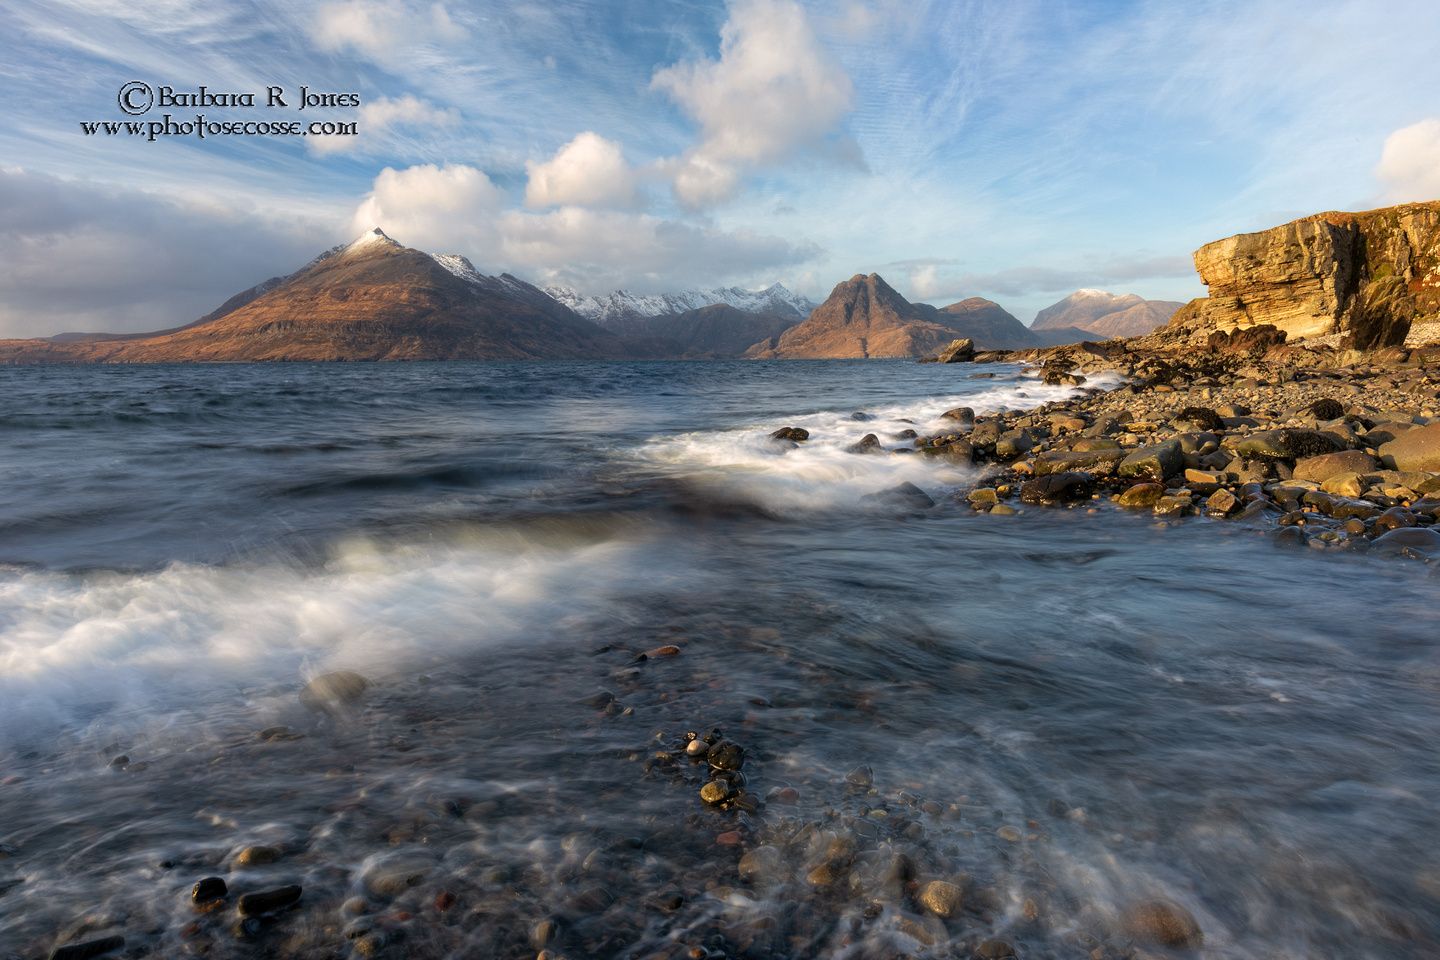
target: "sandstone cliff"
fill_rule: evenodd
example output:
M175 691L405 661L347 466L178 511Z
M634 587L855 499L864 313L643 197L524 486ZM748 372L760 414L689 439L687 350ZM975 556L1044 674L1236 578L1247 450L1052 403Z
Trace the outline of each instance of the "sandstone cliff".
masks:
M1290 340L1337 336L1355 348L1370 349L1404 343L1412 326L1440 320L1440 205L1439 201L1404 205L1359 213L1331 212L1304 218L1269 230L1235 236L1202 246L1194 255L1196 267L1210 294L1185 305L1172 319L1167 334L1198 337L1218 332L1269 324L1285 332Z

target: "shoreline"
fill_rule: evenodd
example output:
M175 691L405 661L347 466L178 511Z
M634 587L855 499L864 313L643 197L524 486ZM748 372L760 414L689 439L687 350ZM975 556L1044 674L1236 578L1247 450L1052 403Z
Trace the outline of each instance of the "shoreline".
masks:
M1332 551L1378 551L1433 561L1440 558L1440 364L1424 362L1434 352L1395 350L1366 354L1316 350L1300 344L1279 346L1239 335L1229 350L1187 352L1149 338L1070 345L1007 355L981 354L976 361L1023 362L1046 383L1084 387L1100 374L1121 375L1124 384L1028 409L977 416L964 406L944 414L956 422L956 431L914 438L916 451L981 467L975 482L953 494L953 499L983 513L1014 514L1030 507L1108 507L1152 513L1163 522L1191 516L1259 524L1283 543Z

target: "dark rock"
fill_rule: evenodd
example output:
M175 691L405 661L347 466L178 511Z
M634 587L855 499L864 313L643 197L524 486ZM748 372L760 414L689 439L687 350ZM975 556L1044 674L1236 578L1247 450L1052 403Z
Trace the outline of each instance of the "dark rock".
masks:
M893 438L897 440L915 439L919 436L914 429L907 428L894 434Z
M706 755L707 762L713 767L719 770L738 770L742 767L745 756L743 747L731 741L725 740L711 746Z
M1440 559L1440 532L1431 527L1409 527L1393 529L1376 538L1371 545L1373 549L1380 552L1390 552L1423 559Z
M223 878L213 876L204 878L197 882L192 889L191 898L194 904L205 904L225 898L228 892L227 885Z
M1104 476L1111 474L1127 456L1120 449L1100 449L1083 451L1067 450L1053 450L1042 453L1035 458L1034 466L1035 472L1038 476L1077 470L1083 470L1095 475Z
M770 434L770 439L777 440L797 442L808 440L810 435L808 431L803 428L793 427L785 427L777 430Z
M969 407L957 407L947 411L941 415L942 419L954 420L961 423L973 423L975 420L975 414L973 409Z
M1216 331L1208 337L1208 346L1212 352L1261 355L1272 347L1285 343L1287 333L1272 325L1259 325L1245 328L1237 328L1228 334L1222 331Z
M912 483L905 481L891 488L866 495L861 500L904 509L926 510L934 506L935 502L930 496Z
M1017 955L1015 949L1009 942L998 939L987 939L978 944L973 955L976 960L1017 960Z
M1319 421L1329 421L1342 418L1345 414L1344 407L1336 400L1329 398L1324 398L1314 401L1308 408L1309 412Z
M302 894L302 887L298 885L290 885L285 887L245 894L239 898L237 907L241 917L257 917L287 909L299 901Z
M1241 457L1257 457L1265 459L1289 459L1310 458L1340 450L1343 446L1331 436L1314 431L1293 429L1280 429L1255 433L1241 440L1234 448Z
M1227 516L1239 510L1241 505L1239 500L1229 490L1221 489L1215 491L1206 501L1206 512L1214 516Z
M849 419L858 422L867 422L873 419L873 415L858 411L851 414Z
M1050 474L1032 479L1021 486L1020 499L1025 503L1050 504L1088 499L1093 491L1093 480L1089 474L1077 471Z
M1111 499L1120 507L1147 509L1152 508L1165 494L1164 484L1149 482L1135 484Z
M1221 431L1225 429L1224 422L1215 410L1205 407L1192 406L1182 409L1174 419L1188 422L1193 424L1202 431Z
M1417 526L1418 522L1414 514L1403 507L1397 506L1386 510L1375 518L1375 529L1384 531Z
M873 773L872 768L867 765L861 765L852 769L846 776L846 783L853 787L864 788L868 788L873 785Z
M123 936L114 935L77 944L71 944L55 948L50 955L50 960L89 960L117 950L123 948L125 941Z
M884 450L878 438L875 434L866 434L862 439L846 448L847 452L857 454L884 453Z

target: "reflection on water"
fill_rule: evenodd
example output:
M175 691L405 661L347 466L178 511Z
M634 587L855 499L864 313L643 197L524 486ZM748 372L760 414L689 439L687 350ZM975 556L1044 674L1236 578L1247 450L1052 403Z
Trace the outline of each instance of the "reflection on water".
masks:
M0 429L8 498L0 512L0 666L0 956L41 956L56 942L124 935L128 952L156 956L630 957L1167 956L1124 912L1161 898L1193 915L1204 943L1173 955L1228 957L1418 957L1440 952L1440 879L1429 846L1440 822L1434 577L1425 565L1281 550L1253 529L1196 521L1162 529L1135 517L1054 510L991 518L945 504L916 517L865 509L859 495L908 478L937 495L963 478L916 459L844 454L843 445L914 419L922 429L949 406L1017 405L1040 397L1032 381L965 380L967 371L900 364L795 363L2 371L8 411ZM700 800L706 765L684 758L685 733L715 730L744 748L742 803L721 811ZM295 696L307 676L354 668L373 682L357 704L313 714ZM249 924L234 909L239 893L301 884L296 908ZM218 910L197 913L189 889L205 876L224 877L232 895ZM812 429L812 445L782 453L762 437L787 423ZM953 884L960 901L944 920L926 909L935 880ZM246 846L274 850L244 865Z

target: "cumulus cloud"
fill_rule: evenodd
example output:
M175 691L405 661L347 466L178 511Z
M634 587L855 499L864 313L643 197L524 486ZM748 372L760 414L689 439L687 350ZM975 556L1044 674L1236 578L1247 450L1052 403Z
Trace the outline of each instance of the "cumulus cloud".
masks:
M773 164L835 137L838 124L850 112L854 96L849 77L820 44L803 8L793 0L735 0L722 30L720 58L682 62L656 71L651 85L671 97L701 128L696 146L668 164L678 200L692 207L708 206L733 194L742 174L748 169Z
M479 221L487 221L498 212L504 203L504 194L481 170L465 165L447 165L423 164L402 169L386 168L376 177L371 191L359 206L352 219L352 233L357 235L378 226L409 245L437 251L461 247L473 237Z
M313 23L312 36L320 50L335 52L350 50L381 63L399 62L407 50L418 45L446 45L459 43L467 38L467 31L452 19L446 7L441 2L429 5L408 3L403 0L342 0L322 5L318 10Z
M270 277L291 272L332 242L334 224L315 222L291 215L276 219L93 184L66 180L13 168L0 170L0 216L7 228L0 232L0 337L36 337L71 331L131 331L160 329L189 322L211 311L228 297Z
M686 223L642 213L571 206L540 212L509 207L501 190L481 171L469 166L424 165L399 170L385 169L351 220L353 233L379 226L400 243L426 250L463 253L486 272L510 271L539 283L560 283L596 293L621 286L645 292L771 276L776 269L814 258L820 252L811 245L743 231L727 231L709 224Z
M305 142L315 153L324 154L375 149L384 142L392 131L404 128L421 129L455 126L459 121L458 111L437 106L408 94L394 99L384 97L362 104L354 118L358 125L359 136L324 135L307 137ZM339 119L350 120L349 115Z
M1440 199L1440 119L1430 118L1397 130L1387 137L1376 173L1384 188L1386 201L1403 202Z
M525 195L527 205L538 208L567 205L628 208L637 205L636 175L625 159L620 145L593 132L581 132L547 161L527 164L528 180Z

